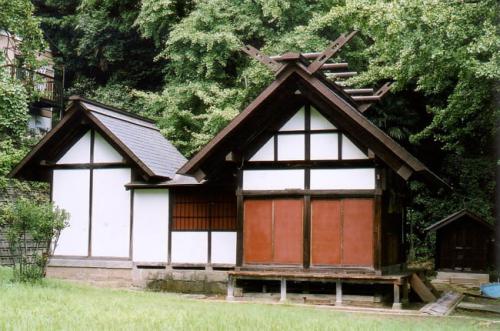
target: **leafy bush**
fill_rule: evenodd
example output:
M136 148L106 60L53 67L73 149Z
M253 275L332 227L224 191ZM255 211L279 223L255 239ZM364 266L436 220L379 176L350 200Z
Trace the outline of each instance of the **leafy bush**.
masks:
M36 203L25 199L21 199L13 203L9 203L3 206L0 210L0 226L4 227L13 262L15 280L25 282L34 282L39 280L45 276L46 268L49 256L54 252L61 230L65 228L68 224L69 213L55 206L51 203Z

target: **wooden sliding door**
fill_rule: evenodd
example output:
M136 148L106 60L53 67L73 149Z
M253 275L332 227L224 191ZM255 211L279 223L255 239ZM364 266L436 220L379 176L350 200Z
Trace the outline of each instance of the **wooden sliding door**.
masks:
M303 199L250 199L244 202L243 254L244 263L251 264L276 264L291 265L302 264L303 258Z
M373 266L373 230L374 208L373 199L313 199L311 203L311 266Z

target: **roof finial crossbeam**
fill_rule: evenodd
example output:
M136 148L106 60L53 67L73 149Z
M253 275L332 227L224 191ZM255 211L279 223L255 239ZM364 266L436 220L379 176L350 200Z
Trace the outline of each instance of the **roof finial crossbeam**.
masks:
M242 48L243 51L250 56L265 65L274 72L277 72L281 67L283 65L279 63L251 45L244 45Z
M318 70L334 55L348 42L357 34L356 29L347 35L344 33L338 38L329 45L308 67L308 69L312 74Z

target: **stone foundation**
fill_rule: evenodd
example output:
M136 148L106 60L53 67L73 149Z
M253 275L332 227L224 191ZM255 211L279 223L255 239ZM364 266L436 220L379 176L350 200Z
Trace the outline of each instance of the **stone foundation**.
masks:
M47 269L47 277L76 281L87 283L94 285L106 287L130 287L132 284L132 273L130 268L106 268L84 267L71 267L49 266Z
M161 265L137 266L133 265L131 261L103 260L81 259L52 259L47 270L47 277L63 279L88 283L92 285L111 287L129 287L146 288L151 290L184 293L209 294L221 294L225 295L227 291L227 272L223 271L207 269L198 270L188 269L174 269L169 266L166 267Z
M133 280L134 286L143 287L154 290L171 292L184 293L215 294L225 295L227 291L227 271L199 270L178 270L167 267L166 269L144 269L134 268L133 273Z

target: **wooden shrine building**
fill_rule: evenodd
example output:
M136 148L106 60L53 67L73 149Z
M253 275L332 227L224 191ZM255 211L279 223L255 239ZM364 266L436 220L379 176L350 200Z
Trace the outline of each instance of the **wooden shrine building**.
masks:
M441 271L483 272L493 266L493 257L494 227L492 225L470 211L464 209L450 215L426 228L426 231L436 232L435 269Z
M447 185L437 176L362 114L389 90L389 84L384 84L379 90L346 88L341 80L356 73L345 71L348 63L332 62L333 57L355 33L338 37L323 53L290 53L270 58L248 45L244 50L275 72L275 80L213 139L187 162L150 121L86 99L74 98L63 119L12 172L13 177L52 182L52 200L71 213L70 227L61 233L61 242L52 261L52 267L107 268L116 267L133 273L136 269L163 268L163 275L173 269L230 273L230 291L235 279L281 279L286 291L286 279L343 282L379 283L394 285L395 304L399 304L399 289L406 282L404 236L406 184L409 179L419 179L432 185Z

